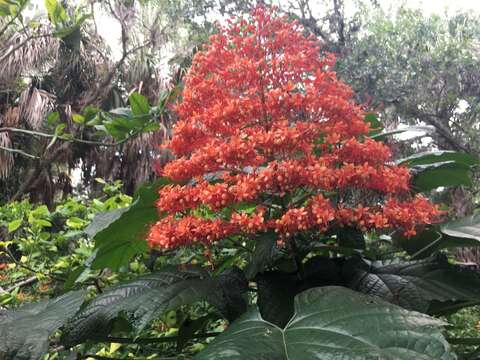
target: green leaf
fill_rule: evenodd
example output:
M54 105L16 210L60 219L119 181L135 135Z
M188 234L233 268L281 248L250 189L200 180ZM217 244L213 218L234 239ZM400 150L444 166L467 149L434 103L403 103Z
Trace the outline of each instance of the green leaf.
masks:
M230 321L233 321L247 310L247 298L244 296L248 290L248 282L243 271L236 267L230 267L217 277L217 281L219 288L223 291L217 292L217 299L213 302L223 316Z
M257 304L262 318L267 321L280 327L284 327L288 322L294 313L294 298L297 292L297 278L296 274L290 274L277 271L271 271L256 275L256 279L258 292Z
M415 258L424 258L429 256L442 249L448 249L464 247L475 247L480 246L480 216L478 215L445 223L440 226L428 226L421 232L410 238L405 237L401 232L397 232L392 235L396 245L403 249L410 255L415 255Z
M424 134L429 134L434 132L436 130L431 126L411 126L403 128L387 131L376 134L370 137L378 141L383 141L389 136L395 135L411 131L412 132L418 132Z
M388 301L408 309L427 313L431 313L433 303L468 302L480 300L480 273L455 265L449 264L445 256L439 256L417 261L402 262L396 261L371 261L357 257L352 258L347 261L342 270L348 287L359 292L380 297ZM441 306L436 305L436 312Z
M480 246L480 214L476 214L468 217L453 221L448 222L441 225L440 230L442 233L450 237L466 241L472 245L476 246Z
M84 290L67 293L62 296L46 301L25 305L13 311L6 311L0 312L0 349L0 359L31 360L41 359L43 354L48 350L48 340L50 335L59 328L65 324L67 320L75 315L83 301Z
M67 324L62 341L66 346L72 346L81 343L88 339L103 338L109 334L113 321L120 316L125 316L132 324L137 334L143 330L148 323L168 310L172 310L182 305L191 304L200 301L208 301L216 306L221 306L225 298L224 290L218 278L213 278L204 270L197 268L178 270L173 267L162 271L146 275L117 286L95 298L86 306Z
M370 124L370 129L369 134L370 136L378 134L382 131L383 127L383 125L378 119L375 113L369 113L367 114L366 114L364 119L366 123Z
M75 229L81 229L87 225L89 223L85 220L81 219L77 217L71 217L67 219L66 224L69 227Z
M60 120L60 116L59 112L51 112L47 117L47 121L49 125L53 125Z
M158 197L158 189L170 182L166 178L161 178L151 184L144 185L138 189L134 197L134 201L129 207L98 215L93 220L91 225L85 230L95 241L96 256L91 265L93 269L101 269L107 267L113 270L117 269L123 265L127 265L132 258L136 255L146 252L147 246L145 239L150 225L158 220L158 215L155 203Z
M365 249L366 246L364 237L363 232L356 228L347 226L348 227L340 227L334 231L336 235L338 245L342 248L361 249Z
M15 16L18 12L22 10L26 3L26 0L0 0L0 16Z
M105 122L104 125L109 135L110 135L117 140L122 140L129 136L133 132L137 126L134 122L124 118L120 117L115 118L108 122Z
M179 329L178 333L178 337L176 351L180 353L190 339L194 338L197 332L204 330L209 322L213 321L219 318L213 314L209 314L204 316L203 316L193 320L188 319L182 323Z
M55 0L45 0L45 7L46 7L49 18L53 25L56 25L66 21L67 20L67 16L65 10L59 1Z
M458 152L452 151L430 151L418 153L409 157L401 159L396 162L398 165L405 164L410 167L418 165L424 165L444 162L451 161L469 166L479 165L480 161L478 157L465 153Z
M277 235L273 232L268 232L259 236L255 243L255 248L251 257L250 261L247 266L245 270L246 275L248 279L253 279L257 273L263 271L265 267L272 262L275 253L276 247Z
M316 359L328 360L345 359L387 359L398 360L425 359L440 360L455 359L455 355L450 350L449 345L442 335L439 328L443 322L425 315L409 311L383 301L369 297L341 287L312 288L295 297L295 315L283 329L262 319L258 311L253 309L233 323L224 333L220 335L203 351L198 354L195 359L239 360L250 359L288 359L293 360Z
M8 223L8 232L11 233L15 231L22 225L23 221L23 219L16 219L18 220L14 220Z
M80 114L72 114L72 120L77 123L81 124L85 123L85 117Z
M415 165L412 169L413 179L412 181L414 189L421 192L428 191L441 187L447 187L464 185L467 186L472 186L471 170L470 166L452 161L447 161L443 162L421 165Z
M150 107L147 99L143 96L137 92L135 92L131 94L129 98L129 102L132 112L135 116L148 115L150 111Z
M133 114L131 109L126 107L119 107L121 108L117 108L109 110L109 114L116 116L119 116L125 118L129 118L133 117Z

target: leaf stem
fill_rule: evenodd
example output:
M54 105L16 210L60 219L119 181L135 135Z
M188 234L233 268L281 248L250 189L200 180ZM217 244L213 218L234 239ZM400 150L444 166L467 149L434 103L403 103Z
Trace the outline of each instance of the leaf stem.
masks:
M156 343L175 342L179 340L184 340L184 338L180 336L167 336L169 337L147 338L135 338L113 337L108 337L104 339L96 339L96 341L101 342L113 343L130 344L145 344ZM201 339L213 337L217 336L221 334L221 332L208 332L210 333L199 334L192 337L189 339Z

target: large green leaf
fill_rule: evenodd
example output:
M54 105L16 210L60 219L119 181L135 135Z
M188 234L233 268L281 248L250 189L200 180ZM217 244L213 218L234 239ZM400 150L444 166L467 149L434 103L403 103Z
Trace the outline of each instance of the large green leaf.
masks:
M396 245L405 250L408 254L413 255L418 259L427 257L442 249L465 247L473 247L480 246L480 215L477 215L445 223L440 226L436 225L427 227L421 232L412 237L408 238L399 232L393 235Z
M295 297L295 315L283 329L262 319L258 311L253 309L233 323L228 330L216 338L196 359L237 359L294 360L319 359L323 360L354 359L389 359L396 360L427 359L438 360L455 359L455 355L450 351L448 343L442 336L438 327L442 325L440 321L419 313L411 312L386 302L340 287L311 288Z
M127 208L113 211L108 213L103 213L96 216L86 231L95 241L96 254L91 266L94 269L99 269L107 267L115 270L129 262L133 256L145 252L147 249L145 238L149 225L153 224L158 218L157 210L155 206L155 202L158 197L158 189L169 182L164 178L160 178L152 184L142 186L135 194L133 203Z
M421 192L428 191L441 187L447 187L464 185L467 186L472 186L471 171L471 167L463 163L452 161L446 161L442 162L420 165L416 165L412 167L413 180L412 181L414 189Z
M479 165L480 161L478 157L465 153L458 152L452 151L429 151L415 154L409 157L398 160L396 164L405 164L411 167L417 165L423 165L443 162L448 161L452 161L466 165L470 166Z
M150 321L167 311L176 308L181 305L190 304L200 301L207 301L218 308L223 315L227 316L239 308L238 302L231 304L229 294L236 294L245 293L247 286L246 280L239 279L237 273L232 281L232 274L227 273L215 278L211 277L207 272L197 268L180 270L173 268L143 276L117 286L95 298L86 306L67 324L62 342L69 347L89 339L103 338L109 334L115 321L121 317L126 317L132 324L138 334ZM243 305L243 312L247 304Z
M408 309L428 313L433 313L441 310L441 304L453 302L463 303L475 301L480 301L480 273L457 265L450 264L445 256L441 255L417 261L401 262L395 261L391 262L371 261L357 257L349 259L343 267L342 271L348 287L366 294L377 296Z
M51 334L66 323L69 318L73 317L80 307L83 301L83 291L71 292L52 300L25 305L13 311L8 311L0 312L0 359L33 360L42 358L42 356L48 349L48 339Z
M440 231L445 235L449 237L460 239L470 242L472 244L480 245L480 214L476 214L468 217L453 221L448 222L444 224L440 227Z

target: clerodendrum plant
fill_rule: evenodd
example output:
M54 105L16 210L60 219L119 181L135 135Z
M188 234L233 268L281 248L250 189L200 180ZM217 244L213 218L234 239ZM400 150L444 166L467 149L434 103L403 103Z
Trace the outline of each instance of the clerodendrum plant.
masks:
M449 357L445 346L432 340L433 347L426 346L424 334L402 335L434 324L424 317L405 313L391 315L382 304L366 305L370 301L342 289L311 289L298 297L293 318L293 295L308 287L307 277L312 276L312 265L326 280L323 284L336 284L336 277L349 278L348 273L340 276L328 266L336 267L338 262L317 258L304 264L304 256L309 253L309 245L321 243L334 236L398 229L407 237L415 235L418 228L438 220L440 211L424 197L412 194L409 185L411 178L408 167L392 165L390 148L368 136L370 129L361 107L352 103L352 90L335 77L333 55L320 52L320 43L314 37L305 37L299 25L262 8L257 8L249 18L231 22L196 56L186 77L182 100L176 107L179 117L171 141L165 145L177 158L162 169L161 174L180 184L162 187L157 205L162 218L151 228L148 238L151 247L163 249L197 245L220 246L224 243L245 244L267 241L264 257L278 250L285 258L296 259L296 274L272 272L255 276L258 269L247 270L247 276L259 284L258 298L263 317L249 314L232 325L239 331L226 335L200 357L217 358L281 359L379 358L412 358L416 352L428 357ZM349 268L367 266L363 274L351 276L351 283L366 281L369 265L349 261ZM356 315L362 320L351 329L343 329ZM272 311L276 301L285 304L283 313ZM255 335L269 339L270 348L264 348L266 339L250 340ZM276 294L266 298L265 287ZM370 287L380 286L374 281L370 281ZM312 318L307 322L301 313Z
M129 342L114 331L126 332L124 321L129 319L137 343L177 341L177 349L181 349L189 339L207 336L208 324L222 316L231 322L228 328L196 356L200 359L406 359L455 359L440 328L444 323L429 316L445 314L480 302L480 277L477 272L449 263L445 256L435 254L439 249L455 246L478 246L480 240L479 215L440 225L443 213L418 192L438 187L469 184L469 169L480 161L463 153L439 152L420 154L394 162L389 148L375 139L388 135L372 128L361 107L353 103L351 89L335 77L333 56L321 52L317 39L304 36L300 25L278 16L275 10L258 7L248 18L230 21L203 51L197 53L186 79L181 101L175 106L179 119L170 142L165 145L177 158L159 170L171 183L160 188L157 203L160 220L153 224L148 222L157 217L152 198L157 198L155 185L141 187L130 207L96 217L85 232L95 241L95 255L74 274L109 267L115 270L144 251L144 243L136 238L147 230L149 247L173 256L163 257L162 264L184 262L204 249L211 266L166 267L118 285L83 303L83 292L74 292L18 310L0 313L0 358L39 359L48 347L48 336L60 328L65 349L92 340L99 342ZM147 324L168 310L202 301L210 303L205 316L181 325L178 337L157 339L144 335ZM384 257L378 244L388 242L389 255ZM413 256L406 260L394 255L403 249ZM156 185L165 184L164 177Z
M168 214L152 227L148 240L152 247L165 248L199 244L215 245L222 239L235 236L241 242L269 231L278 233L278 244L294 252L295 242L320 237L330 229L348 226L364 231L401 228L407 236L416 235L416 227L432 223L439 215L438 209L422 196L413 196L409 188L410 174L406 166L396 166L391 163L391 152L387 146L368 137L369 127L361 107L352 103L352 90L335 77L333 55L320 53L320 43L314 38L305 38L300 26L259 8L252 15L251 19L236 21L211 39L211 44L195 56L190 70L186 77L182 100L176 108L180 119L175 128L172 140L165 145L178 157L163 168L163 175L182 184L163 187L157 204L160 213ZM245 202L256 205L255 211L246 214L241 205Z

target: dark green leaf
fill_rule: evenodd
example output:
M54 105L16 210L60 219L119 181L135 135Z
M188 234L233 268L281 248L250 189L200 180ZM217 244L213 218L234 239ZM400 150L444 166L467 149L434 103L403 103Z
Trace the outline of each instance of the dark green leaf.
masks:
M348 227L340 227L335 230L338 245L343 248L361 249L365 249L366 246L364 237L363 232L356 228L346 226Z
M448 222L441 225L440 231L447 236L456 239L460 239L467 242L471 244L470 246L476 246L480 245L480 214L476 214L468 217L453 221Z
M415 259L427 257L442 249L448 249L464 247L473 247L480 246L480 235L475 235L475 231L478 233L480 226L480 215L470 217L442 224L441 226L429 226L414 236L409 238L405 237L400 231L392 235L395 242L395 245L406 251L410 255L415 255Z
M158 219L158 215L155 203L158 197L158 189L169 182L164 178L160 178L152 184L141 186L135 195L133 203L127 208L106 213L101 214L98 219L93 221L87 229L88 234L93 237L97 251L95 258L92 263L92 269L101 269L106 267L117 270L120 266L125 265L137 254L144 253L147 249L145 238L149 227L152 224Z
M245 295L248 290L248 282L243 271L236 267L233 267L226 270L218 276L217 280L220 288L222 291L216 293L222 297L210 300L220 311L223 316L230 321L232 321L237 318L247 310L247 300Z
M465 153L458 152L452 151L430 151L428 152L422 152L403 159L398 160L396 164L405 164L410 167L418 165L424 165L438 163L442 162L451 161L469 166L479 165L480 161L478 157Z
M258 291L258 295L257 304L261 315L264 320L283 328L294 314L294 298L297 293L298 280L296 274L290 274L276 271L262 273L257 275L256 279Z
M421 165L417 165L412 168L413 179L412 181L414 189L421 192L435 189L439 187L445 187L465 185L470 186L472 185L471 172L470 166L452 161L447 161L445 162Z
M68 293L62 296L46 301L25 305L15 310L0 312L0 355L0 359L33 360L40 359L48 349L48 339L51 334L66 323L69 318L73 317L78 310L83 301L84 291L77 291Z
M453 301L467 302L480 300L480 273L457 265L449 264L445 256L439 256L417 261L401 262L395 261L391 262L371 261L357 257L349 259L343 267L343 274L348 286L354 290L379 297L408 309L429 313L432 302L447 303Z
M327 360L342 359L385 359L398 360L425 359L440 360L455 359L455 355L450 350L449 345L438 328L444 324L438 320L422 314L411 312L386 302L339 287L326 287L307 290L295 298L295 315L283 329L262 319L258 311L253 309L233 323L228 330L219 336L195 358L200 360L207 359L237 359L294 360L317 359Z
M70 346L81 343L89 339L103 339L111 332L116 319L125 316L132 324L137 334L151 321L166 312L187 304L192 304L199 301L207 301L216 306L221 307L227 306L223 301L231 299L223 291L238 293L237 289L226 288L221 277L213 278L204 270L195 268L181 270L170 268L162 271L143 276L131 281L119 285L95 298L76 315L67 325L62 341L65 345ZM234 283L232 287L237 287Z
M219 318L214 314L209 314L193 320L188 319L183 322L179 329L178 333L177 348L177 352L181 352L187 342L193 338L197 332L204 330L209 322L213 320L217 320Z
M257 273L263 271L266 266L272 262L275 253L276 247L277 235L273 232L268 232L263 234L256 240L255 244L255 248L251 257L250 261L247 266L245 270L246 276L248 280L254 278Z

